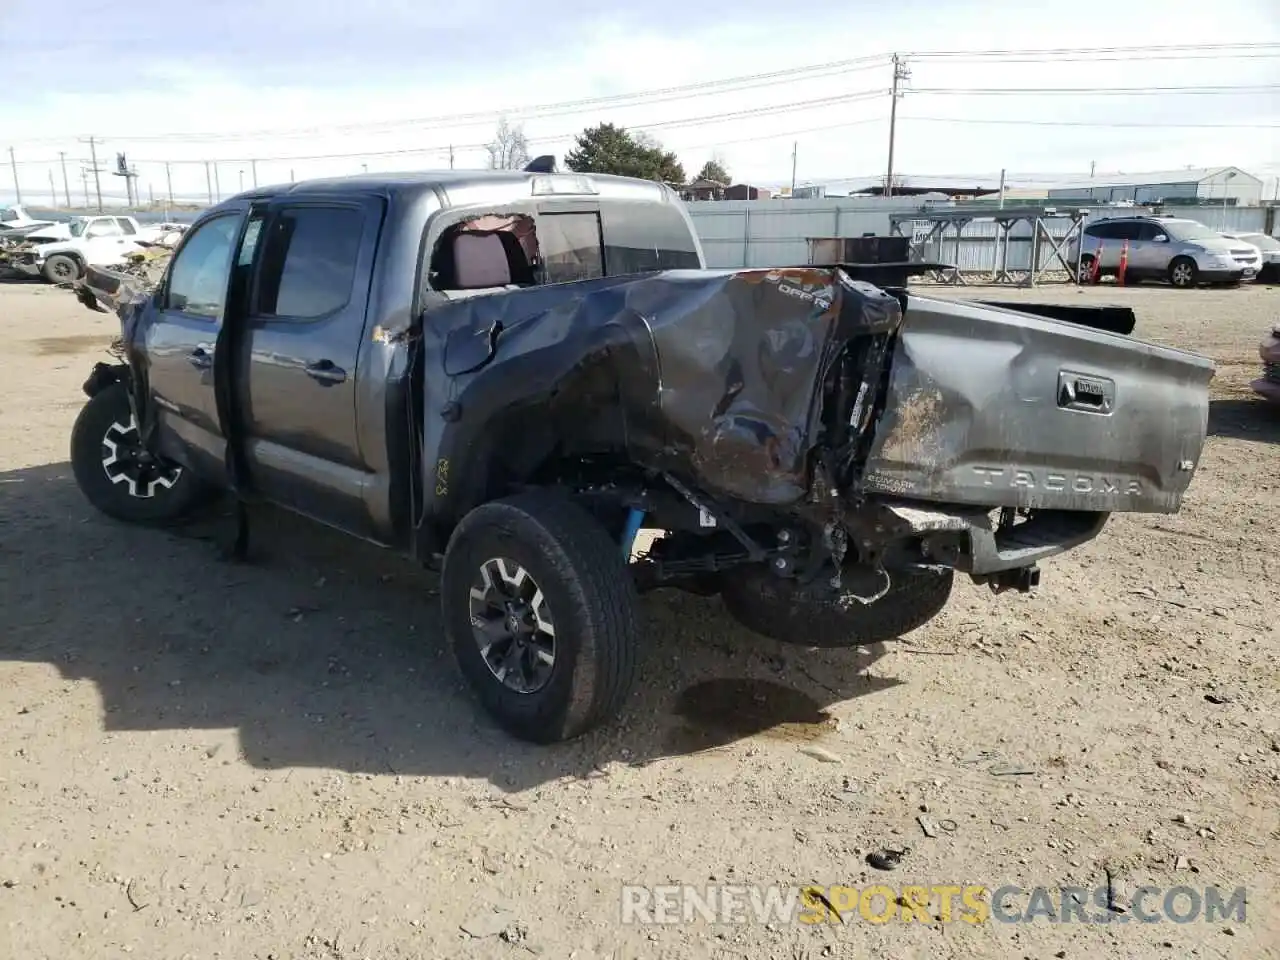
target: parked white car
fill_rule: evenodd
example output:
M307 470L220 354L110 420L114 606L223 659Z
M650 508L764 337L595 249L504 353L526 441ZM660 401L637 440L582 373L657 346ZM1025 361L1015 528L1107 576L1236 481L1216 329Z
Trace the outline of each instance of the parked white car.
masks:
M73 282L82 276L87 266L112 267L124 264L129 254L143 250L145 243L175 243L181 232L170 228L178 226L167 224L143 228L132 216L104 216L76 217L65 223L54 224L27 234L23 248L10 259L10 266L19 272L34 277L43 277L51 283L63 284Z

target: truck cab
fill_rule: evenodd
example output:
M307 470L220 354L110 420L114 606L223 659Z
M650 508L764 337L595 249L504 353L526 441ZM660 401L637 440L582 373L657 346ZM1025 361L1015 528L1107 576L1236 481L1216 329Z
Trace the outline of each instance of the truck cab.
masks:
M146 303L137 324L136 348L146 359L148 390L156 412L157 439L174 459L225 484L227 439L221 428L214 372L215 356L229 310L236 315L238 341L222 363L238 365L227 400L243 425L244 467L254 490L266 499L377 543L406 546L410 528L408 423L412 376L405 341L420 318L430 324L431 308L503 290L659 270L701 268L705 259L688 215L669 187L618 178L547 174L470 172L390 178L346 178L255 190L211 208L188 230L155 297Z

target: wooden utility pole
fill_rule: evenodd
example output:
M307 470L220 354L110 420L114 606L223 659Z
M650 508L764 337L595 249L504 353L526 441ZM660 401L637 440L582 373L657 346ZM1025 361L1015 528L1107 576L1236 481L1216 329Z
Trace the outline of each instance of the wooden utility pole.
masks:
M896 105L900 96L899 89L899 82L910 77L909 70L896 52L892 57L893 74L891 96L891 106L889 134L887 173L884 194L886 198L892 196L893 184L895 139L896 135Z
M252 180L252 184L254 188L258 187L257 163L256 159L252 159L251 162Z
M798 142L793 142L791 181L791 186L790 195L793 200L795 198L796 184L796 179L798 152Z
M64 198L66 206L69 210L71 203L69 189L69 184L66 165L66 155L65 151L60 151L59 155L64 186Z
M208 198L210 204L212 205L214 201L214 196L210 168L210 162L206 160L204 163L206 171L206 179Z
M174 202L171 175L171 165L169 162L165 162L166 181L168 201L171 206Z
M95 190L97 206L97 212L102 214L103 208L100 179L100 169L96 157L96 148L97 142L95 138L91 136L87 140L90 147L91 155L91 164L94 177Z
M11 145L8 149L11 165L16 201L18 205L22 205L22 197L17 168L14 148Z

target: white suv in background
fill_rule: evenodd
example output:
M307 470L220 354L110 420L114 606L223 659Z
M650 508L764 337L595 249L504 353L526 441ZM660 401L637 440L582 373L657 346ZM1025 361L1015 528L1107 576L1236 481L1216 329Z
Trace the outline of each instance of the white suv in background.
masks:
M1262 260L1257 276L1258 281L1264 283L1273 283L1280 282L1280 240L1263 233L1248 232L1244 233L1227 233L1223 235L1230 239L1243 242L1259 249Z
M1260 268L1261 256L1257 248L1240 240L1230 239L1194 220L1170 217L1141 216L1113 218L1091 222L1084 229L1080 259L1082 276L1088 276L1092 271L1095 258L1099 261L1101 275L1117 275L1122 247L1128 242L1126 280L1163 280L1183 289L1202 283L1237 282L1254 278ZM1068 248L1069 262L1075 262L1079 245L1074 239Z

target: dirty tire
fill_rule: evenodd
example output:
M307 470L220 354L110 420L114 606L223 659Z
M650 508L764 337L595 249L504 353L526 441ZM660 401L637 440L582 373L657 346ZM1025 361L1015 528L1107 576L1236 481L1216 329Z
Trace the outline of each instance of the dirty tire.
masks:
M209 497L209 489L187 470L179 470L169 486L155 485L151 497L132 494L130 482L114 482L105 462L110 456L109 443L121 444L128 435L123 429L133 420L124 385L117 383L107 387L89 399L78 415L72 430L70 450L72 469L77 485L90 504L104 514L118 520L138 524L163 525L183 519Z
M450 539L443 564L440 590L444 625L460 669L487 712L510 734L533 743L551 743L575 738L616 714L630 690L634 676L639 616L637 592L619 547L591 514L565 498L545 491L534 491L481 505L465 516ZM486 661L472 624L472 592L484 564L500 557L526 570L541 592L554 627L554 662L544 686L531 692L518 692L503 684Z
M47 258L43 267L43 274L46 280L53 284L67 284L75 282L83 275L83 267L79 260L71 256L56 254Z
M950 596L954 573L929 571L895 572L889 593L869 605L853 599L843 600L816 584L807 586L772 574L766 567L753 565L725 578L722 595L727 610L738 623L756 633L781 642L810 647L837 648L864 645L895 639L929 622L944 608Z
M1183 289L1191 288L1196 285L1198 277L1198 268L1194 260L1189 257L1182 256L1174 258L1170 264L1168 274L1169 282L1175 287Z

